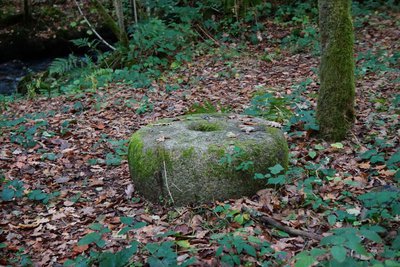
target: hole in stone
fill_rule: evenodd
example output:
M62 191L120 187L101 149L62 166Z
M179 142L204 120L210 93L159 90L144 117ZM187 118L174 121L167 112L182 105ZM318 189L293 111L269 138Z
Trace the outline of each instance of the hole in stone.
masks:
M221 125L215 122L201 121L197 122L195 122L190 124L188 127L188 129L195 131L208 132L217 131L221 130Z

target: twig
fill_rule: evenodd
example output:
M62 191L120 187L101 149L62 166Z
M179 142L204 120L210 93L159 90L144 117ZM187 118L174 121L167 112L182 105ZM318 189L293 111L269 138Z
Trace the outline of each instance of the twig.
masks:
M83 13L82 9L80 7L79 2L78 4L77 0L74 0L75 3L79 11L79 12L84 19L87 24L96 36L107 46L111 49L115 51L116 49L115 47L110 44L103 38L100 35L94 28L91 24L87 18Z
M172 196L171 192L169 188L168 179L167 175L166 168L165 160L163 160L164 174L165 182L167 190L173 204L174 204L174 200Z
M199 31L194 28L194 30L199 36L203 41L207 41L206 40Z
M177 188L177 185L173 183L172 184L178 191L183 192L178 186Z
M353 131L351 131L351 133L353 136L357 144L361 147L363 145L361 143Z
M292 235L301 236L309 238L320 241L322 238L322 236L312 233L301 230L295 229L288 226L286 226L282 224L276 220L270 217L268 217L259 212L256 211L248 208L247 207L243 207L242 209L243 211L248 213L253 217L256 219L260 220L262 223L271 225L272 226L287 233Z
M221 44L216 40L209 34L208 34L206 30L204 30L201 26L197 24L196 27L206 36L213 41L216 45L221 46Z

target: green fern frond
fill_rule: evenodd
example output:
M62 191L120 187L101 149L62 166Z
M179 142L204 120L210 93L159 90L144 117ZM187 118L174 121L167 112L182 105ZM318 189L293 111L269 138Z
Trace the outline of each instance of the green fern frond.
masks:
M96 48L100 42L101 41L95 40L91 40L90 42L89 38L78 38L70 41L76 46L80 48L84 48L87 47L92 49L96 49Z
M99 68L101 69L97 69L90 73L90 75L85 76L88 78L103 76L106 75L110 75L113 71L112 69L106 68Z
M64 74L76 68L80 67L81 60L77 57L71 54L70 54L68 58L57 58L51 63L49 67L49 71L50 75L57 74Z
M90 43L88 38L79 38L77 39L71 40L72 43L76 46L80 48L90 46L91 42Z

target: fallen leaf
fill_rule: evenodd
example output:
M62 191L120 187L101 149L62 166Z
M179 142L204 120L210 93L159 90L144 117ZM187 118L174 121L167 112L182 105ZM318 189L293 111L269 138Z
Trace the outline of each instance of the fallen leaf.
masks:
M126 192L127 199L131 199L134 192L134 186L131 184L129 184L125 190L125 194Z

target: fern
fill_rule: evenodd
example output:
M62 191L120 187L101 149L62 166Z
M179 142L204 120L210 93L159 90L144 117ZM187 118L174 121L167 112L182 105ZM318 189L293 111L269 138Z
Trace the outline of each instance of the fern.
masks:
M50 64L49 71L50 75L57 74L64 74L73 70L74 69L81 67L81 60L77 57L72 54L70 54L68 58L57 58Z
M76 46L82 48L80 47L84 47L88 46L89 42L89 39L87 38L78 38L80 39L75 39L70 41Z
M95 89L99 86L103 86L108 82L112 80L113 69L105 69L101 68L99 69L94 69L90 74L85 76L85 80L89 82L92 88Z
M99 43L99 41L95 40L89 41L89 38L78 38L70 41L76 46L80 48L87 47L95 49Z
M87 74L86 78L90 78L102 76L107 76L113 73L113 70L108 68L107 69L101 68L99 69L97 69L92 72L88 75Z
M95 65L94 61L92 57L86 54L85 54L83 58L81 60L87 67L91 68L95 66Z

